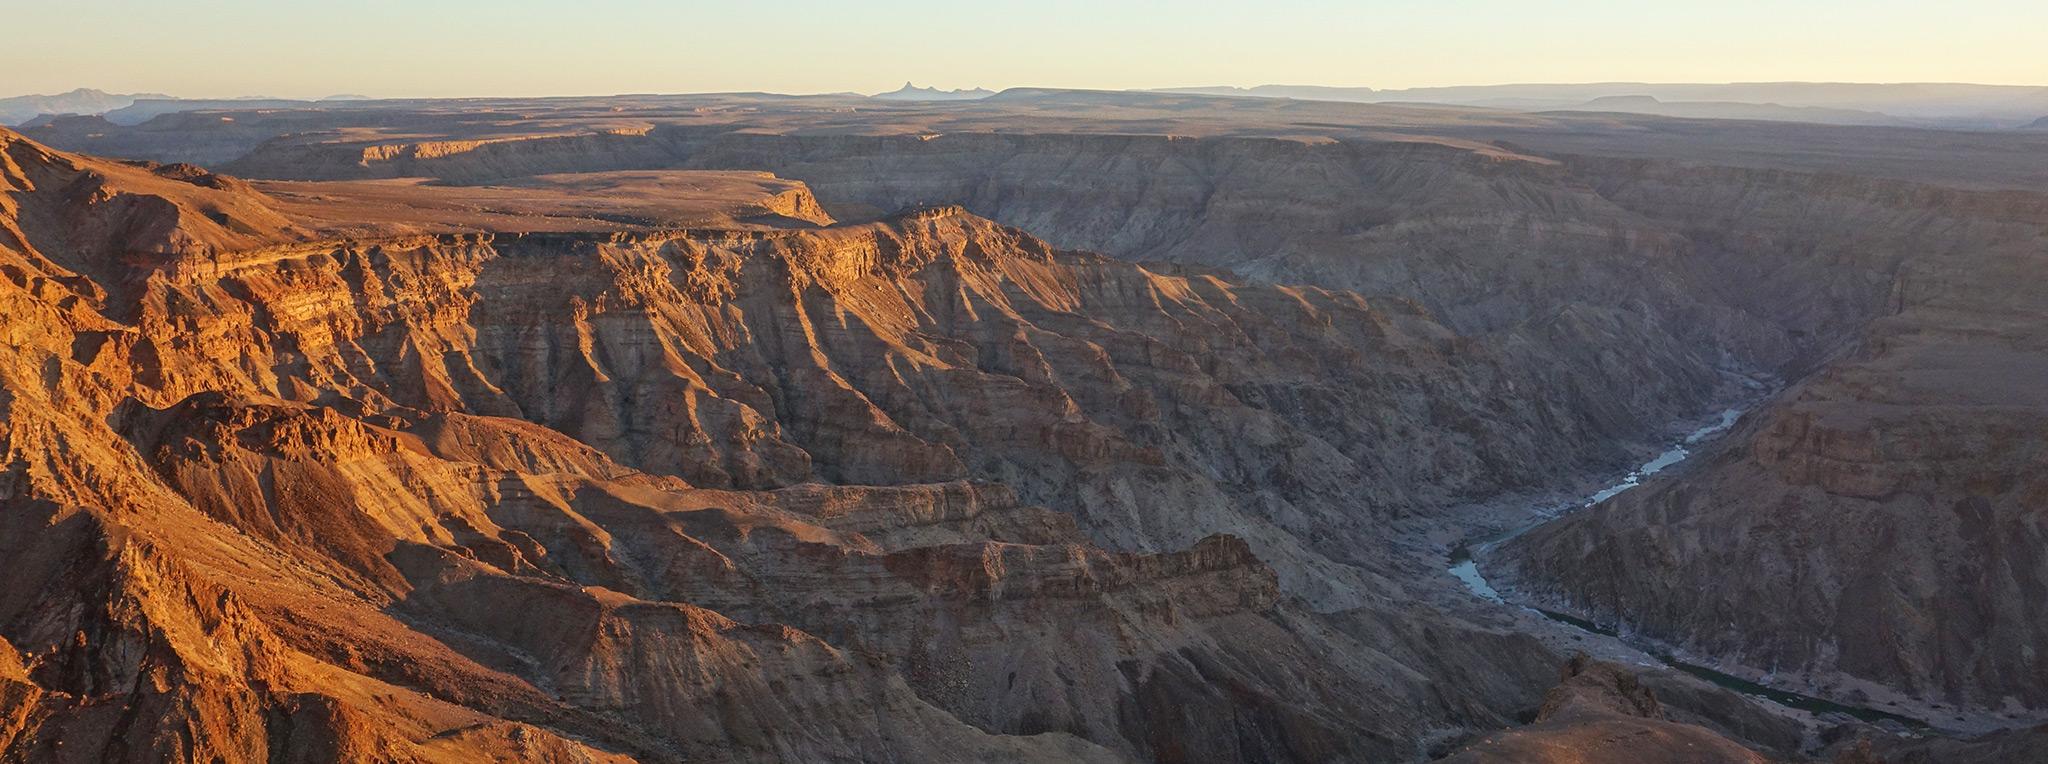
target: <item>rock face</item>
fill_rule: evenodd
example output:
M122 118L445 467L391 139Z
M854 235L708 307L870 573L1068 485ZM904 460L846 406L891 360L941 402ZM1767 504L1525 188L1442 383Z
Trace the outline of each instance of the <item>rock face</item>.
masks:
M1720 370L1773 371L1796 368L1842 336L1829 315L1777 317L1725 298L1716 280L1755 261L1698 262L1689 232L1609 199L1565 164L1496 149L1382 141L1312 142L1263 138L1177 139L1165 136L952 134L871 136L763 134L671 126L636 135L543 137L483 144L427 158L412 146L274 142L233 163L234 168L272 177L319 178L423 175L460 183L495 183L544 168L606 168L620 163L703 169L764 168L807 183L845 219L941 200L1045 236L1061 246L1090 249L1134 261L1170 261L1266 282L1311 284L1415 304L1474 354L1488 355L1595 428L1524 459L1494 465L1500 490L1536 490L1560 473L1555 456L1612 467L1628 460L1630 445L1672 419L1707 408L1729 382ZM1814 308L1863 315L1882 301L1879 293L1823 296ZM1617 173L1649 173L1655 170L1618 165Z
M311 178L422 175L463 183L486 183L547 167L611 168L618 162L705 169L763 168L804 181L848 219L933 201L955 202L980 215L1035 232L1058 245L1100 251L1134 262L1168 261L1224 270L1255 281L1311 284L1415 302L1464 341L1484 348L1604 425L1611 442L1639 440L1648 427L1706 408L1724 380L1717 368L1801 375L1887 307L1889 271L1910 252L1966 248L2005 234L1974 211L2003 204L1996 196L1852 178L1682 166L1664 162L1566 157L1560 160L1465 145L1375 140L1315 141L1253 137L1187 139L1141 135L776 135L719 128L669 127L634 136L541 137L488 144L426 160L371 161L362 154L409 151L381 145L274 142L233 163L256 175Z
M1611 663L1592 661L1581 653L1562 669L1559 684L1547 694L1532 725L1489 735L1438 761L1457 764L1566 762L1594 764L1609 762L1616 764L1647 761L1702 764L1738 763L1761 764L1768 759L1702 727L1670 721L1655 695L1624 667Z
M1313 289L1241 288L1213 276L1157 273L1094 257L1057 253L1036 240L954 209L933 209L879 224L821 231L420 237L369 244L282 246L181 265L138 298L140 322L165 329L135 346L144 359L191 353L237 361L187 369L160 362L146 374L174 394L243 387L306 403L345 394L378 411L394 407L516 418L546 426L606 452L626 466L713 488L769 489L819 478L836 483L895 484L979 478L1009 483L1032 501L1072 508L1094 536L1124 550L1177 550L1212 532L1237 533L1283 566L1292 588L1329 607L1360 605L1379 584L1339 563L1384 565L1372 525L1460 497L1482 496L1574 455L1563 443L1599 427L1520 393L1491 356L1466 350L1414 306ZM1429 424L1451 417L1471 424L1445 433ZM1377 420L1334 416L1371 408Z
M1428 435L1422 426L1503 383L1495 360L1465 351L1420 309L1329 290L1236 285L1213 274L1162 272L1069 252L951 207L847 227L447 234L339 241L238 181L191 168L123 165L64 154L2 133L4 310L5 542L0 545L0 746L36 760L383 759L1227 760L1400 758L1414 753L1413 729L1496 725L1540 688L1542 646L1405 604L1378 531L1416 501L1483 489L1488 467L1546 447L1528 436ZM1385 417L1363 422L1329 413L1370 407ZM1503 393L1487 406L1538 406ZM1424 478L1429 463L1469 465Z

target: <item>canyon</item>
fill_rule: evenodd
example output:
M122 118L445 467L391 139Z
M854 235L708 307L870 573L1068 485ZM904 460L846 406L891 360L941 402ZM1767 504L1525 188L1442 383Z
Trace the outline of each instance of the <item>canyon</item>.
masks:
M967 102L706 96L420 102L164 114L131 126L72 116L0 136L6 534L0 548L0 751L35 760L594 760L2033 761L2048 718L2042 468L2048 305L2033 282L2048 256L2048 159L2036 135L1072 91L1011 91ZM1749 411L1685 462L1593 507L1558 510L1738 404ZM1664 665L1656 654L1914 724L1798 709ZM1449 557L1526 527L1474 556L1506 601L1476 596L1445 571Z

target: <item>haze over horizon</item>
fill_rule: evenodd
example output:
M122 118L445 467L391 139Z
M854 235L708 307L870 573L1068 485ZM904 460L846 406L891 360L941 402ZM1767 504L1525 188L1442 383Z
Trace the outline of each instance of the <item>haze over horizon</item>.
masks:
M809 1L754 8L627 0L531 3L515 14L477 0L448 0L428 5L377 0L345 8L278 7L249 0L159 4L120 0L77 7L22 7L10 13L19 28L74 32L24 36L0 51L0 96L65 92L80 87L196 98L252 96L316 98L342 93L387 97L519 96L752 91L787 93L879 92L908 80L944 89L1034 86L1114 90L1198 86L1284 84L1400 88L1521 83L1813 82L2047 84L2048 7L2011 0L1977 0L1937 11L1910 3L1825 0L1795 8L1752 0L1726 3L1684 2L1645 8L1623 3L1584 1L1538 8L1496 0L1472 0L1452 16L1436 5L1278 0L1252 12L1205 1L1162 14L1134 3L996 2L944 10L897 0L847 7ZM80 55L77 40L88 33L97 42L91 55Z

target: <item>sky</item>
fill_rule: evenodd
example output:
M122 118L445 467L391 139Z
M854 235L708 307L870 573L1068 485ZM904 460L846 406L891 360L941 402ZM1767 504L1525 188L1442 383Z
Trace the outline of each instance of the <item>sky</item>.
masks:
M2048 85L2048 3L2041 0L1772 0L1654 2L1457 0L1262 0L1248 3L1079 0L924 2L564 0L72 0L10 3L6 41L0 48L0 96L90 87L115 92L157 92L186 97L368 95L378 97L569 95L746 91L801 93L890 90L909 80L945 88L1034 86L1115 89L1206 85L1311 84L1394 88L1443 85L1597 81L1704 82L1756 81L1953 82Z

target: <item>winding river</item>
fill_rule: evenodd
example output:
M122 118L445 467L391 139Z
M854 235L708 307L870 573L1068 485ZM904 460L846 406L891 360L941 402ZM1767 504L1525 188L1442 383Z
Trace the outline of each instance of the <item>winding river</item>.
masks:
M1588 496L1581 502L1538 512L1536 520L1481 541L1476 547L1461 544L1451 552L1449 572L1476 595L1493 602L1512 605L1485 579L1478 560L1496 546L1575 510L1592 507L1640 485L1645 479L1689 458L1692 448L1728 430L1742 414L1744 409L1730 408L1628 474L1623 479ZM1790 708L1818 714L1839 712L1871 723L1891 721L1912 729L1925 729L1928 725L1921 720L1873 709L1843 705L1836 702L1773 688L1702 666L1681 661L1666 653L1629 639L1615 631L1569 615L1531 607L1526 608L1553 621L1587 633L1616 639L1653 657L1671 667L1739 693Z
M1462 544L1452 552L1452 563L1449 572L1461 581L1474 593L1493 602L1505 602L1504 598L1488 582L1478 568L1478 558L1493 547L1574 510L1594 506L1639 485L1646 478L1683 461L1691 455L1690 447L1709 439L1730 428L1742 413L1741 409L1732 408L1722 412L1717 419L1693 431L1679 442L1629 473L1619 482L1595 492L1578 505L1568 505L1560 510L1539 511L1537 520L1485 540L1474 550Z

